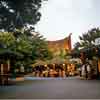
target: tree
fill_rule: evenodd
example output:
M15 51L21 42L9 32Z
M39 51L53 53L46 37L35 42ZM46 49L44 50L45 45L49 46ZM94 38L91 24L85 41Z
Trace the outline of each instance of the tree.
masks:
M75 48L80 48L78 47L83 48L87 48L95 46L95 39L99 37L100 37L100 29L98 28L93 28L90 30L86 33L85 33L81 36L79 36L80 42L78 42L75 44Z
M2 58L3 56L3 60L5 60L9 59L9 61L12 57L16 59L16 57L19 57L17 56L21 57L21 53L20 53L14 49L16 49L16 40L12 33L5 32L1 32L0 35L0 57Z
M3 56L4 60L3 58L4 62L7 58L8 59L11 61L11 64L16 65L17 63L19 64L23 64L25 66L29 65L33 63L34 63L35 60L40 59L44 60L46 59L50 59L52 56L51 52L48 50L48 46L46 40L39 34L35 34L31 37L30 38L25 34L24 33L20 35L20 37L16 39L14 35L12 34L14 33L2 32L0 34L0 43L1 49L0 47L0 52L1 60ZM13 56L13 60L12 58Z
M14 30L16 28L18 29L24 27L28 25L33 25L37 23L40 19L41 15L39 11L39 10L41 6L41 3L45 0L0 0L0 29L3 29L9 31Z
M65 59L67 55L68 51L67 53L67 50L63 49L60 49L60 52L59 57L63 59Z
M13 35L13 34L6 32L1 32L0 35L0 62L4 64L7 64L9 69L11 64L12 65L13 62L18 59L22 57L22 54L17 51L14 50L16 46L15 47L16 43L15 45L16 41L16 40L14 36Z
M75 44L74 50L79 52L81 54L82 53L83 54L85 58L84 59L87 57L87 58L92 59L94 55L95 57L96 55L96 50L95 39L99 37L100 37L100 29L98 28L93 28L90 30L86 33L85 33L81 36L79 36L80 40L80 41Z
M1 32L0 35L0 44L4 50L4 48L7 49L5 48L10 48L11 45L14 45L15 40L15 36L14 38L13 34L6 32Z
M51 59L52 57L52 53L49 51L47 41L46 41L44 37L43 39L43 36L37 33L38 34L33 35L32 42L32 47L33 45L32 51L32 55L33 59L38 59L42 60L45 59L43 60L47 59Z

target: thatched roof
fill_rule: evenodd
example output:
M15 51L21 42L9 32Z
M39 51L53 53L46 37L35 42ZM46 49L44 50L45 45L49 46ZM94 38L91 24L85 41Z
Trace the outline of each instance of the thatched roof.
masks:
M79 58L74 58L69 60L71 61L69 62L76 63L74 62L78 63L82 63L81 59Z
M55 58L54 58L48 61L50 62L47 63L52 64L61 64L69 62L67 60L62 58L57 57Z
M54 59L43 61L45 60L36 60L34 64L30 65L34 67L42 65L44 66L50 64L67 64L69 61L66 59L61 58L57 57L53 58Z
M43 65L47 65L48 63L48 62L41 60L35 60L35 63L31 65L34 66L32 67Z

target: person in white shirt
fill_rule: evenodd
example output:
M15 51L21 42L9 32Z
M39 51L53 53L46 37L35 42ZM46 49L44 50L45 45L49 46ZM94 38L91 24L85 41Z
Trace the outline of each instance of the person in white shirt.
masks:
M87 78L90 79L91 79L91 65L88 63L86 64L87 68Z
M85 67L85 64L82 65L82 70L81 74L84 79L86 75Z

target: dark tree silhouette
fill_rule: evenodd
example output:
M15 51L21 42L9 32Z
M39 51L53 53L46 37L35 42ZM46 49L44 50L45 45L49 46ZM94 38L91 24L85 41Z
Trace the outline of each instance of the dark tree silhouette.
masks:
M27 25L27 24L32 25L34 25L40 20L41 14L39 11L40 8L42 3L44 0L0 0L0 29L3 29L8 31L10 30L14 30L12 29L16 28L18 29L23 27Z

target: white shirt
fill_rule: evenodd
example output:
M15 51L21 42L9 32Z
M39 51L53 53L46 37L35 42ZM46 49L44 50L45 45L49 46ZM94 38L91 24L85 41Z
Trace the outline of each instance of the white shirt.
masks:
M90 65L87 65L87 71L90 72L91 70Z

